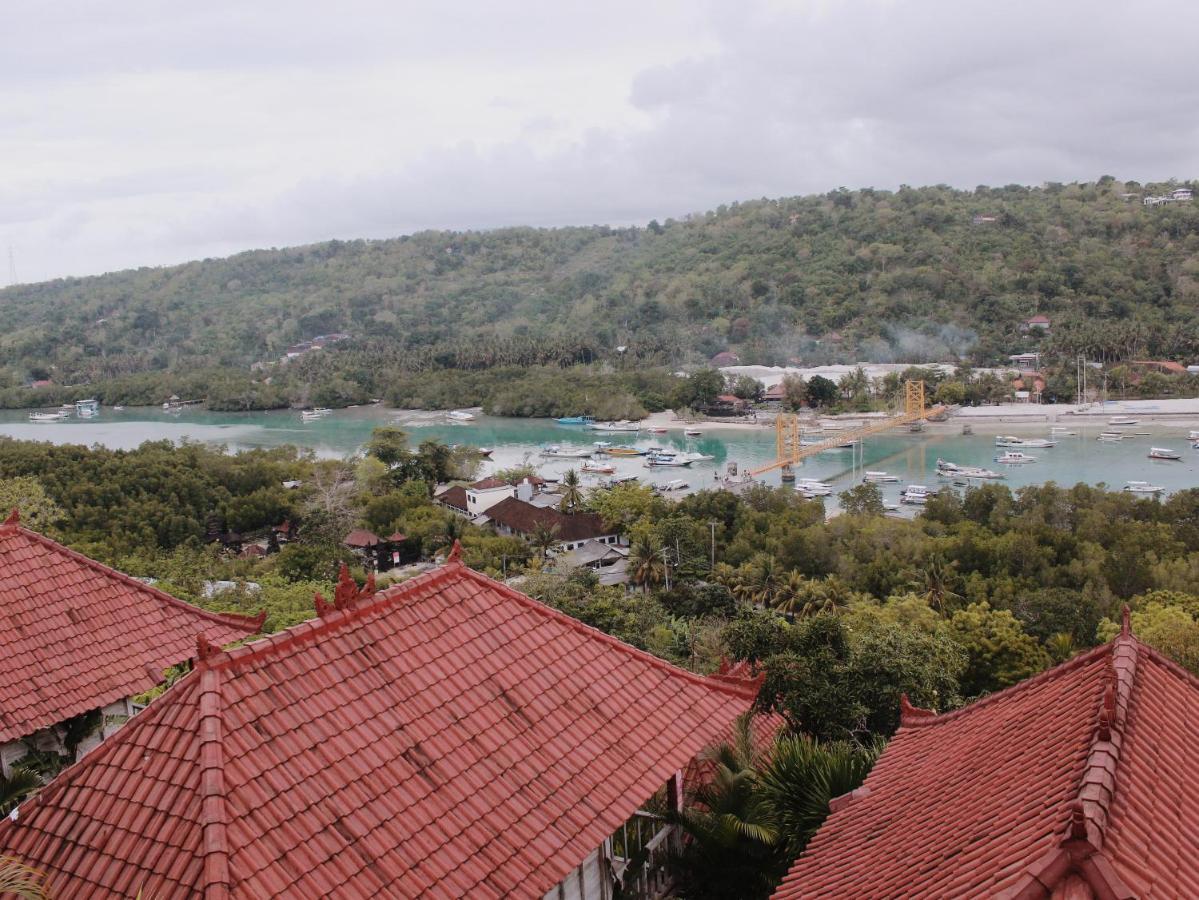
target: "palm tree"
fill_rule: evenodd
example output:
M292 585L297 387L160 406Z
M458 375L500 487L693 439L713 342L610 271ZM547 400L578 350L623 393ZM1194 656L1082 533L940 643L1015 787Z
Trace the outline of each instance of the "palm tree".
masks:
M628 559L628 567L631 572L631 580L645 591L652 585L657 585L663 581L665 572L665 563L662 557L660 549L647 538L641 538L631 547Z
M10 813L22 800L36 791L43 785L39 776L34 772L18 765L13 767L12 774L7 778L0 778L0 816L4 816Z
M542 522L537 522L530 533L528 539L530 544L536 549L541 551L542 559L548 559L549 552L558 542L558 529L556 525L552 526Z
M50 896L45 886L45 874L11 857L0 856L0 896L14 896L28 900L49 900Z
M765 607L776 606L776 599L786 582L787 574L773 555L758 555L751 563L745 576L741 578L733 589L734 595L744 602Z
M953 591L956 563L948 563L939 553L930 557L919 578L913 584L930 606L944 615L948 601L960 599L960 595Z
M573 468L567 470L563 477L562 485L563 489L560 507L562 512L572 513L582 504L583 498L578 473Z

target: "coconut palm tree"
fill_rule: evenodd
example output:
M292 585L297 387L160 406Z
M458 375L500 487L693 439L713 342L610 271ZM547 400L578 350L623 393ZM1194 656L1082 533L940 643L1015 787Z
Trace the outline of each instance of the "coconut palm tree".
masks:
M39 789L43 785L40 777L34 772L18 765L13 767L12 774L7 778L0 777L0 816L5 816L25 798Z
M956 563L948 563L939 553L930 557L919 577L911 584L919 591L930 607L944 615L948 602L962 598L953 589L956 573Z
M541 551L542 559L548 559L549 552L558 542L558 528L554 525L549 525L543 522L537 522L528 536L529 543L536 549Z
M567 470L563 477L562 484L562 497L559 507L562 512L572 513L583 503L583 496L580 485L579 474L573 468Z
M30 900L49 900L50 896L45 886L45 874L11 857L0 857L0 896L13 896Z
M654 545L649 539L641 538L634 543L630 549L628 564L631 580L645 591L651 586L663 583L665 572L665 565L660 548Z

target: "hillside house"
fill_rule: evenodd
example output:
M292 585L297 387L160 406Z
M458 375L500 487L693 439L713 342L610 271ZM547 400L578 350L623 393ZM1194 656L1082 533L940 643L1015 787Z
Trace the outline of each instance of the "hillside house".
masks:
M662 897L670 887L661 859L678 835L662 819L642 811L654 795L676 810L684 802L683 777L701 750L728 735L736 718L751 709L762 680L729 671L703 678L621 642L462 565L457 544L444 566L381 592L360 590L344 576L331 603L316 597L317 617L259 641L223 652L200 640L195 668L127 726L0 823L0 851L45 871L54 897L203 897L212 900L337 897L521 898L611 900L618 884L623 896ZM645 865L631 865L629 846L644 848Z
M766 389L763 395L764 402L771 404L781 404L786 398L785 386L781 380Z
M751 406L750 402L737 397L731 394L721 394L705 407L705 413L710 416L724 416L743 415Z
M614 530L605 526L599 514L585 512L565 513L553 507L536 505L518 497L508 497L493 506L487 511L485 518L500 533L528 538L536 531L539 525L553 529L558 541L555 552L575 550L590 542L618 545L618 536Z
M137 712L131 698L164 682L164 670L193 656L197 633L215 645L232 642L259 631L264 617L209 613L90 559L20 525L16 510L0 527L0 621L4 637L0 663L0 767L7 778L13 764L33 750L55 752L75 761ZM67 722L76 738L82 726L86 733L78 744L68 747Z
M1177 188L1171 192L1170 198L1176 202L1184 202L1192 200L1193 196L1193 191L1189 188Z
M1026 332L1036 331L1049 332L1051 321L1048 317L1039 314L1028 319L1023 323L1022 330Z
M1123 630L1113 641L961 709L939 715L903 703L901 726L861 787L830 802L831 813L775 893L775 899L930 896L1089 900L1095 898L1176 898L1199 896L1199 806L1192 799L1199 776L1199 756L1192 752L1199 734L1199 679L1131 635L1126 612Z

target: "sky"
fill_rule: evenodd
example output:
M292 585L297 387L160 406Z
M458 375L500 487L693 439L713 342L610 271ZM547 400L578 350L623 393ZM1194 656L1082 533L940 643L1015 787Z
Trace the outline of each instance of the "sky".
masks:
M9 283L8 251L20 282L163 264L322 240L389 237L429 228L478 229L509 225L640 224L744 200L852 188L945 183L959 187L1097 179L1102 174L1143 181L1199 177L1199 3L1189 0L653 0L479 2L151 0L5 0L0 20L0 285Z

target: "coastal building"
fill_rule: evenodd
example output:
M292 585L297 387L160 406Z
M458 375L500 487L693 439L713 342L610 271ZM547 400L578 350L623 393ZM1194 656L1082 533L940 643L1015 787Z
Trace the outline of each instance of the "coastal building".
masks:
M42 535L21 526L15 510L0 526L0 618L5 636L0 661L0 767L7 778L13 764L32 751L56 753L72 762L114 732L140 709L131 699L164 682L166 669L193 656L197 633L214 645L232 642L259 631L264 618L207 612L75 552Z
M766 403L779 404L785 400L786 396L785 386L781 380L766 389L763 395L763 399Z
M456 513L469 516L466 489L463 485L452 485L434 495L434 501Z
M222 651L200 640L194 669L128 725L0 823L0 851L45 871L54 897L202 897L217 900L313 897L443 897L611 900L615 885L644 897L664 896L670 885L663 858L679 839L673 825L642 811L656 795L668 810L684 804L683 778L702 749L724 737L754 702L762 680L727 670L706 678L670 665L463 566L457 544L445 566L380 592L359 589L343 576L332 603L316 598L317 617L255 643Z
M473 519L485 515L490 508L506 498L517 497L527 502L535 502L541 497L547 482L536 476L527 476L518 484L511 484L492 475L468 485L456 485L445 488L434 495L434 500L444 506Z
M485 520L494 526L498 532L528 538L541 526L552 529L557 539L556 551L568 551L580 548L589 542L614 545L618 543L618 536L614 530L605 526L599 514L583 512L567 513L550 506L539 506L517 497L508 497L493 506L486 513Z
M1199 737L1199 679L1131 635L1126 612L1123 631L1112 641L1027 680L955 711L938 715L903 703L901 726L861 787L832 801L828 818L776 891L775 899L934 896L1086 900L1090 898L1174 898L1199 896L1199 805L1192 800L1199 777L1199 758L1191 751Z
M1176 202L1184 202L1192 200L1193 196L1193 191L1189 188L1177 188L1171 192L1171 199Z

